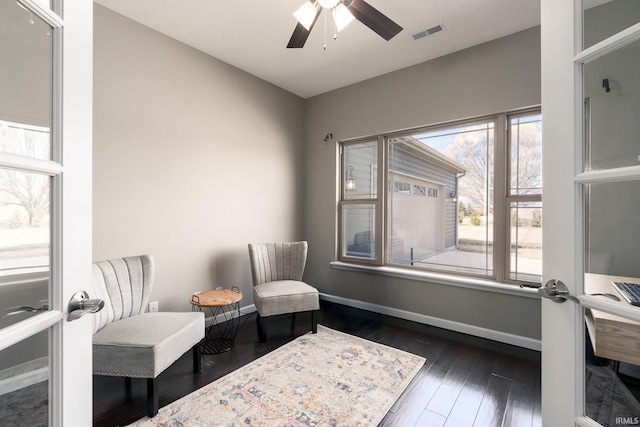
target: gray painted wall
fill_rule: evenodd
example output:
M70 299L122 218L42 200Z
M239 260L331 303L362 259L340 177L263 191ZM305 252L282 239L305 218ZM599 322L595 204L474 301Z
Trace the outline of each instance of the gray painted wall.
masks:
M337 191L336 168L338 163L337 140L388 132L540 104L540 28L534 28L424 63L311 98L306 101L305 156L306 175L305 186L305 220L304 235L310 246L305 279L322 292L503 332L540 340L540 301L535 299L363 273L334 270L329 263L335 260ZM323 142L324 135L331 132L335 140Z
M253 242L294 240L302 238L303 198L303 145L304 101L300 98L100 6L95 4L94 44L94 144L93 257L95 261L122 256L149 253L156 258L156 278L151 300L159 300L161 310L190 311L188 299L192 292L235 285L240 286L244 296L241 306L252 304L247 244Z
M251 241L307 239L311 245L305 279L327 293L537 339L540 335L539 300L366 274L332 270L329 263L335 259L336 232L337 154L336 141L322 142L329 131L340 139L391 131L538 104L540 100L539 29L533 29L303 101L297 97L97 5L95 9L94 154L94 260L143 253L153 253L158 264L152 300L160 300L160 310L189 310L187 299L192 291L239 284L245 296L242 306L251 303L250 280L246 244Z

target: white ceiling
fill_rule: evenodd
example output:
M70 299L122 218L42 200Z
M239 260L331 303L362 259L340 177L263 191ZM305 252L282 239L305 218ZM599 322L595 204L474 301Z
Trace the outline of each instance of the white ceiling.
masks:
M385 14L405 29L388 42L357 20L351 23L334 42L331 16L327 20L327 51L323 50L325 36L323 11L303 49L287 49L286 46L297 22L292 14L306 0L95 0L97 3L302 97L306 98L396 70L539 25L540 21L540 0L366 0L369 4ZM415 41L411 35L442 23L447 30Z

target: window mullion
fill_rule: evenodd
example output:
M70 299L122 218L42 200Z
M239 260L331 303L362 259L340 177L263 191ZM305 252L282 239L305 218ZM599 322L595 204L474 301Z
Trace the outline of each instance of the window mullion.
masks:
M494 183L493 242L493 273L495 279L499 282L504 281L507 276L506 271L508 267L507 254L507 249L509 245L509 231L506 211L507 207L506 197L507 191L507 182L509 151L507 148L507 117L504 113L496 117L494 140Z
M510 203L515 202L541 202L542 200L542 195L540 194L535 194L531 195L515 195L507 196L506 198L507 204L507 208Z
M377 181L378 190L377 194L378 198L376 202L376 231L378 236L377 243L377 248L379 255L378 260L382 266L386 263L387 256L386 252L387 244L387 226L386 221L388 192L387 188L388 178L388 145L387 140L383 135L378 138L378 160L379 168L377 176Z

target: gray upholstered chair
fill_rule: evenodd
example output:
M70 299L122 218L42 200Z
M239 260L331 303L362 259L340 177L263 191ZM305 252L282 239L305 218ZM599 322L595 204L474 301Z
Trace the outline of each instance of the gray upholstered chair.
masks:
M280 243L248 244L253 286L253 298L258 313L257 322L260 341L265 343L267 335L266 318L277 315L293 313L295 322L295 313L311 311L312 333L317 333L317 318L316 314L319 309L319 295L317 289L303 282L302 278L307 258L308 245L306 241L300 242Z
M143 255L98 262L93 265L93 291L89 294L94 298L99 298L105 301L104 309L93 316L93 373L97 375L119 376L125 377L128 388L132 378L147 378L147 413L151 418L157 414L159 407L159 395L157 376L190 349L193 349L193 373L200 372L200 356L199 343L204 337L205 325L204 314L199 312L170 312L144 313L148 303L154 276L154 261L150 255Z

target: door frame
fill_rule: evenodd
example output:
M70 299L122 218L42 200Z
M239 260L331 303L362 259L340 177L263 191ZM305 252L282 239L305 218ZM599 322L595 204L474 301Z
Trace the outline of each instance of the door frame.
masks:
M72 323L66 320L68 303L74 293L87 287L91 279L92 247L91 231L92 183L92 110L93 4L92 0L69 0L65 9L62 0L54 0L52 9L41 0L17 0L18 4L54 28L51 33L53 50L51 121L52 160L29 159L7 153L0 153L0 166L45 174L53 177L50 190L51 244L49 310L0 331L1 350L43 331L49 330L49 426L70 426L91 425L93 409L92 388L92 351L91 344L92 328L90 315Z
M543 263L544 267L543 284L552 279L562 280L572 295L577 296L579 304L571 302L557 303L543 297L541 305L542 321L542 403L543 425L576 425L593 427L601 425L585 415L585 333L584 308L592 308L639 320L640 311L632 307L621 307L593 296L584 295L586 197L584 189L587 184L635 179L640 181L640 166L597 171L583 171L584 139L585 133L583 118L585 105L582 84L583 65L640 38L640 23L586 49L582 49L582 26L583 6L581 0L541 0L542 94L543 128L543 159L545 218ZM566 227L566 223L573 223L574 227Z
M574 180L576 162L567 160L576 158L574 143L576 138L574 101L575 77L573 58L576 51L576 35L575 22L579 0L541 0L541 58L543 169L543 193L545 214L543 232L543 284L552 278L561 279L575 296L577 288L577 271L576 242L578 222L575 217L574 208L577 204ZM541 403L543 425L571 426L575 424L578 402L575 396L581 367L577 366L575 349L580 347L575 327L579 324L579 310L576 304L568 303L558 304L542 297L541 305L542 347L541 355L542 367ZM567 227L566 223L574 223L576 227Z
M62 139L64 143L61 158L64 169L61 182L62 204L61 243L61 282L62 298L58 309L68 315L67 305L74 293L80 290L87 290L92 279L92 183L93 61L93 0L67 0L64 15L62 94L64 101L62 108ZM58 416L53 418L54 424L58 421L60 426L89 425L93 423L92 338L92 316L85 316L74 322L62 321L54 331L54 356L58 356L59 364L54 367L54 383L57 378L58 390L53 390L54 406L62 411Z

